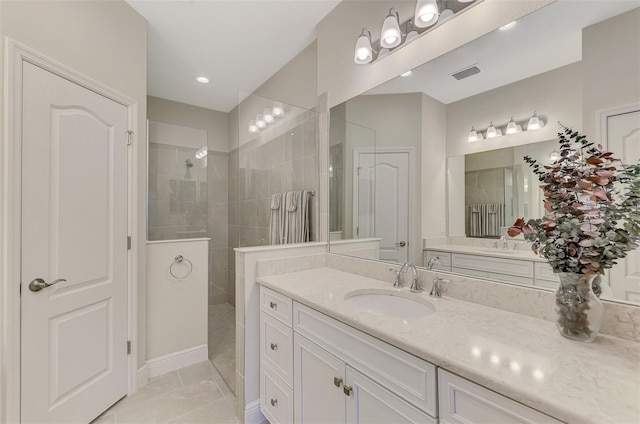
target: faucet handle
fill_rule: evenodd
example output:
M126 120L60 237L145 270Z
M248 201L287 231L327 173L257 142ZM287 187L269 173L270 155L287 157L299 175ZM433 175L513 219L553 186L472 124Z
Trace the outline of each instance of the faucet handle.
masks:
M402 283L401 282L400 276L401 272L399 269L391 268L391 267L387 269L395 273L395 281L393 287L401 287Z

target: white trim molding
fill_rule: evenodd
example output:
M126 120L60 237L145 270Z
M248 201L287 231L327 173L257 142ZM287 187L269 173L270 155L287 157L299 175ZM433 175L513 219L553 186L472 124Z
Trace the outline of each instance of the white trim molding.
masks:
M268 420L266 418L262 413L260 409L260 402L261 401L257 400L250 403L245 406L244 417L244 424L260 424Z
M2 224L2 244L4 253L2 259L2 281L0 285L1 312L0 341L0 422L20 422L20 342L21 338L20 303L21 201L21 180L22 72L23 62L28 62L123 105L128 108L128 128L136 133L137 127L138 104L135 100L112 89L10 38L5 36L4 101L4 129L2 145L3 155L3 187L2 206L4 213ZM128 390L131 395L136 389L138 336L137 332L138 318L138 273L137 260L139 253L136 243L129 252L128 291L128 335L134 349L128 359ZM131 149L129 156L129 199L135 199L140 195L136 191L139 170L136 149ZM136 219L138 212L137 202L129 201L129 227L133 235L138 234L139 223Z
M141 368L144 373L144 368L146 367L147 378L152 378L181 368L199 363L208 360L208 344L202 344L204 345L197 346L172 353L148 360L145 366Z

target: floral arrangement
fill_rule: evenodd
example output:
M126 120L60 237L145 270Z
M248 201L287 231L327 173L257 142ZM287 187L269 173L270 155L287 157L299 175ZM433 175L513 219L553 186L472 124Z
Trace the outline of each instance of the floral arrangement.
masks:
M529 157L524 158L538 177L544 193L546 215L540 219L532 219L527 222L521 217L508 230L508 235L512 237L522 233L527 241L533 241L532 250L547 259L555 272L566 272L588 274L603 274L605 270L616 264L616 260L625 257L628 252L638 247L640 236L640 164L625 165L610 152L604 150L601 145L595 146L579 133L563 126L564 131L559 132L560 158L550 165L541 165Z

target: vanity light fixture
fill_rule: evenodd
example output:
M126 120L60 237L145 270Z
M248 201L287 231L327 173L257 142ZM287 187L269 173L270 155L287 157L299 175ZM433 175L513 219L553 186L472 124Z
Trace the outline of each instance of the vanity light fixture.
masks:
M537 116L537 112L535 110L534 113L529 120L527 126L527 131L532 131L537 130L543 127L544 124L542 120Z
M438 6L436 0L417 0L415 12L415 25L420 28L424 28L435 24L438 20L439 15L439 11Z
M354 63L361 65L371 63L380 59L399 48L412 42L433 28L440 25L457 14L469 7L475 0L458 1L446 3L449 0L416 0L415 14L412 18L401 22L398 11L394 8L390 9L383 22L379 40L372 42L371 33L367 27L363 28L357 39L354 51Z
M469 133L468 138L468 142L471 143L481 140L480 139L478 136L478 132L474 129L476 128L472 126L471 130Z
M196 159L203 159L207 157L208 153L207 146L202 146L196 151L195 156Z
M507 134L513 134L517 132L517 125L512 116L508 124L507 125L505 132Z
M251 120L249 124L248 131L251 133L258 133L260 130L257 125L255 120Z
M402 39L402 34L400 29L399 20L399 14L395 8L391 8L383 23L380 39L380 43L381 47L388 48L392 48L397 46L401 43Z
M198 76L194 79L196 79L196 81L202 84L208 84L210 82L208 78L203 76Z
M358 37L355 48L354 60L356 64L365 64L370 63L373 59L373 49L371 43L371 33L367 28L363 28L360 36Z
M272 110L273 114L274 117L278 118L283 116L284 114L284 109L281 103L275 103Z
M258 114L255 121L258 128L261 130L265 128L266 128L266 123L262 115Z
M497 137L498 135L498 133L492 121L491 121L490 125L487 129L486 131L486 135L487 139Z
M267 125L271 124L275 122L275 119L273 115L272 110L271 108L267 108L265 109L264 110L263 117L265 122Z

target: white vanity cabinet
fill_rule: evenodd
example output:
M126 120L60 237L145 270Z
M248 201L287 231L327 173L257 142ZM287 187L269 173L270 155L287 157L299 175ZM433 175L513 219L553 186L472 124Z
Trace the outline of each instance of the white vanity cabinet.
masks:
M439 396L439 416L441 424L509 423L518 424L560 424L561 422L549 416L521 404L478 385L440 368L438 372Z
M261 362L261 410L271 424L310 423L421 423L466 424L495 422L506 423L560 423L550 417L435 366L423 360L265 287L260 286Z

